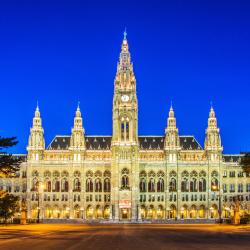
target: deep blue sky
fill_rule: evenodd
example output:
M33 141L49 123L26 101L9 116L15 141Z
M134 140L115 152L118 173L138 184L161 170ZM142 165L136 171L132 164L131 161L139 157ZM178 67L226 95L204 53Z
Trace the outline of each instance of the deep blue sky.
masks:
M250 150L250 100L249 96L250 84L250 1L218 1L158 1L99 1L41 1L0 1L0 81L1 87L0 110L0 136L18 136L19 144L11 151L17 153L26 153L27 140L37 100L39 101L47 146L56 134L70 134L75 110L79 99L86 133L103 135L112 133L112 106L113 84L124 28L127 27L128 39L137 81L137 90L139 102L139 133L145 135L163 135L171 99L173 103L180 134L193 134L203 146L206 125L211 101L214 105L220 129L225 153L234 153Z

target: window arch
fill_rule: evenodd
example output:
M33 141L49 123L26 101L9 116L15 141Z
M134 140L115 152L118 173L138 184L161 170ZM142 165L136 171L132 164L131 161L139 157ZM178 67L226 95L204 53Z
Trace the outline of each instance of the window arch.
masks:
M163 178L159 178L158 182L157 183L157 192L164 192L164 182Z
M184 192L188 192L189 190L188 180L185 176L181 182L181 191Z
M93 192L93 182L91 178L88 178L86 181L86 192Z
M45 181L45 190L43 191L47 192L51 192L51 182L49 178L48 177Z
M81 191L81 183L79 179L80 178L75 178L74 181L73 185L74 187L74 191L79 191L77 192Z
M60 192L60 181L57 179L53 179L52 188L53 186L53 192Z
M206 179L204 178L200 178L199 183L199 192L206 192Z
M102 192L102 185L100 177L99 179L98 177L95 181L95 192Z
M121 116L120 124L121 136L121 140L124 141L128 141L129 139L130 128L129 127L129 122L130 122L128 117L127 116L123 116L122 118Z
M35 191L39 190L38 189L38 183L39 183L37 178L34 178L32 181L32 189L30 190Z
M155 192L155 182L154 178L151 177L149 180L148 185L148 192Z
M51 175L50 171L45 171L44 173L44 177L51 177Z
M111 177L111 174L109 170L105 170L104 173L104 177Z
M111 187L110 180L109 178L105 178L104 181L104 192L110 192L111 191Z
M198 175L196 171L192 171L190 175L191 179L190 182L190 192L196 192L198 191L197 184L197 177Z
M129 188L129 179L128 175L129 173L128 169L124 168L122 171L121 186L121 187L127 189L125 188Z
M140 181L140 192L146 192L146 182L145 178L141 178Z
M218 179L216 177L212 177L214 178L211 180L211 189L218 189L219 185Z
M65 178L63 178L61 182L61 191L64 192L68 192L68 188L69 184L68 186L68 180Z
M173 177L170 179L169 188L169 192L175 192L176 190L177 185L176 184L176 179L177 178Z

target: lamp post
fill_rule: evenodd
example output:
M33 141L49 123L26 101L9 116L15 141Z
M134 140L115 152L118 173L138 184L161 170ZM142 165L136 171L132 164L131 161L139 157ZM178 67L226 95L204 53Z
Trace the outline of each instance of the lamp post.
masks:
M221 193L219 189L218 185L212 185L212 188L211 186L212 191L215 191L213 192L219 191L219 196L218 194L219 200L219 212L218 210L219 216L219 222L221 225L222 221L222 210L221 197Z
M40 223L40 190L39 190L40 188L42 192L43 191L44 185L43 183L39 182L38 185L37 189L38 201L38 208L37 219L37 223Z

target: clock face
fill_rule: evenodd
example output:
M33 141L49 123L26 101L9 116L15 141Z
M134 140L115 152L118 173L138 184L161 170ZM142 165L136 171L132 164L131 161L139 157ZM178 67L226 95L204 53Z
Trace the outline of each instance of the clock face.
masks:
M126 102L129 101L129 96L127 95L122 95L121 98L122 102Z

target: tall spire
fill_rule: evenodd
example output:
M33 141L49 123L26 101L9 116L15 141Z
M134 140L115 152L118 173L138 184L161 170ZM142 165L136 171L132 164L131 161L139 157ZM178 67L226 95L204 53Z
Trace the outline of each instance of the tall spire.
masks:
M165 150L168 155L168 158L170 162L176 162L177 158L177 153L179 149L180 151L180 144L178 132L178 128L176 126L176 119L174 115L174 111L172 105L172 101L171 104L169 112L169 116L167 120L167 127L165 130Z
M85 140L84 136L85 132L83 127L81 114L79 101L77 107L75 114L74 121L74 126L72 129L71 137L70 142L70 148L68 149L75 151L80 151L85 149ZM74 158L80 160L80 156L79 153L77 158L75 155L77 154L74 154Z
M37 104L35 112L35 117L40 117L40 112L38 102L37 100Z
M116 90L117 88L126 90L131 89L135 89L136 87L136 81L135 76L133 70L133 65L131 61L131 57L128 44L127 35L126 29L125 29L122 42L120 55L119 60L117 67L117 71L115 79L115 86Z
M34 160L38 160L42 158L42 151L45 149L44 132L42 125L42 120L40 116L40 111L38 105L39 104L37 104L33 120L32 128L31 126L29 140L27 149L29 154L29 157Z
M176 126L176 119L174 115L174 111L173 109L172 102L171 100L171 104L169 112L169 116L167 122L167 129L177 129Z
M123 34L124 36L123 40L127 40L127 37L126 26Z
M136 91L136 81L133 69L133 65L131 62L131 57L129 49L126 29L124 32L119 59L117 66L117 70L114 82L113 110L113 130L112 143L117 144L119 143L128 145L137 144L138 140L138 107Z
M217 157L216 155L220 154L222 152L223 148L221 144L220 130L217 126L217 121L214 109L212 105L211 104L208 121L208 126L206 130L205 149L206 150L210 152L213 157L210 157L215 160L217 159Z

